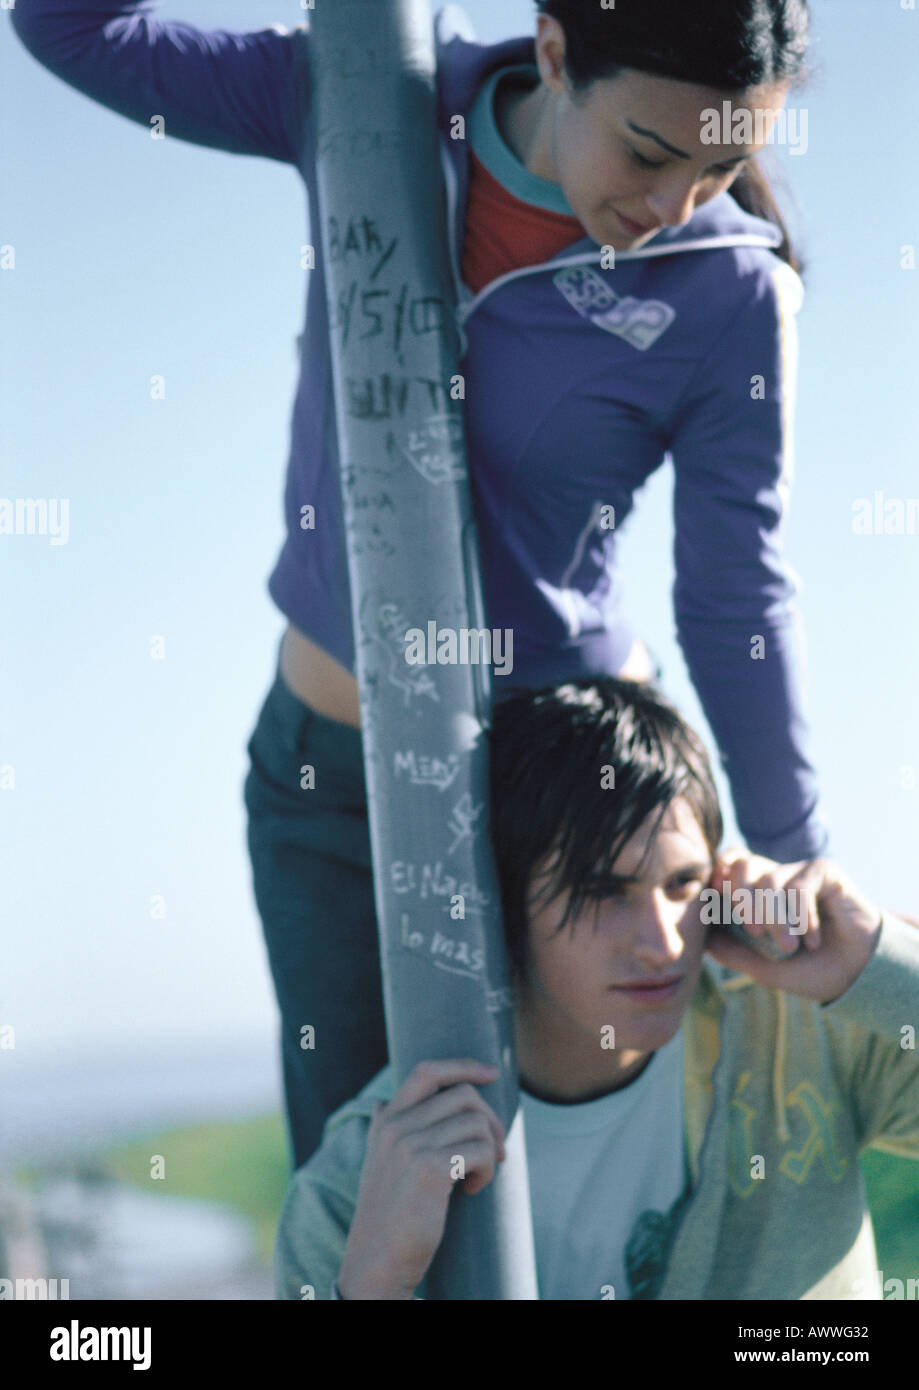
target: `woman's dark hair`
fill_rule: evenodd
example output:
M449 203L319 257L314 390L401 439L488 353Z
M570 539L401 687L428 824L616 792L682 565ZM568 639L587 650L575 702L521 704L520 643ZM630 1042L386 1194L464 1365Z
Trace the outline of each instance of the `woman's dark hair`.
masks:
M669 0L616 0L614 8L604 8L598 0L535 0L538 12L556 19L566 34L566 71L576 91L600 78L615 77L621 69L631 69L731 92L788 81L795 85L807 75L806 62L810 19L807 0ZM784 238L776 253L800 273L803 268L766 177L753 159L731 184L730 193L745 211L774 223Z
M570 895L559 932L580 913L585 903L602 899L616 883L614 865L623 846L651 815L657 814L654 833L673 798L684 797L694 812L713 857L717 852L724 828L709 761L702 742L653 684L593 676L555 686L510 695L494 703L490 732L490 832L496 858L508 951L515 983L524 980L528 921L536 897L551 901L566 890ZM552 853L554 861L542 869L547 886L534 897L531 882L539 863Z

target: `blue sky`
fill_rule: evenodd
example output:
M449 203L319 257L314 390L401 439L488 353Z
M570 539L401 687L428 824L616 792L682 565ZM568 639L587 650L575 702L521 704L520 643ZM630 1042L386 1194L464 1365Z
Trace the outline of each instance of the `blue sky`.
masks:
M265 584L282 539L281 498L305 290L298 249L307 238L304 189L292 167L149 137L145 129L89 101L36 64L1 14L4 207L0 243L15 245L17 267L4 273L1 497L69 497L71 530L66 546L35 536L0 537L0 764L15 767L15 790L0 791L0 868L5 941L0 1022L16 1026L18 1050L54 1053L196 1036L265 1042L274 1028L274 1003L250 886L242 798L246 742L271 679L282 622ZM815 77L792 101L809 112L807 155L772 154L789 185L791 219L810 264L800 330L796 472L786 550L800 578L808 655L808 707L834 857L867 893L892 908L919 913L914 861L919 843L919 535L854 535L851 520L856 498L918 498L917 271L901 269L901 247L919 243L912 94L919 55L919 14L891 0L815 0ZM647 487L622 543L633 618L663 660L667 690L700 727L704 725L674 641L670 601L670 478L664 470ZM156 12L207 28L245 29L300 20L298 5L176 0ZM464 5L482 40L530 30L533 8L522 0ZM167 400L150 402L147 384L154 371L167 376ZM153 637L165 638L165 660L150 659ZM152 896L165 898L165 917L150 917Z

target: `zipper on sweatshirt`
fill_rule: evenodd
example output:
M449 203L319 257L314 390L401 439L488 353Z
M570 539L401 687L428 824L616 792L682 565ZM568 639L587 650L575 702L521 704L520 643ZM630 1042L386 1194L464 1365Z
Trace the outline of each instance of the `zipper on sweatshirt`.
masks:
M726 1125L728 1096L719 1094L724 1088L724 1077L728 1067L727 1053L731 1050L727 1034L732 1020L729 1016L730 1001L720 992L721 1011L718 1022L718 1054L711 1071L711 1087L712 1103L699 1149L697 1173L686 1202L670 1235L666 1264L656 1295L658 1300L665 1299L673 1283L673 1274L677 1253L687 1225L694 1213L705 1188L711 1183L711 1164L707 1174L702 1161L718 1124ZM711 1272L709 1266L705 1272L706 1280ZM728 1179L722 1178L725 1187Z

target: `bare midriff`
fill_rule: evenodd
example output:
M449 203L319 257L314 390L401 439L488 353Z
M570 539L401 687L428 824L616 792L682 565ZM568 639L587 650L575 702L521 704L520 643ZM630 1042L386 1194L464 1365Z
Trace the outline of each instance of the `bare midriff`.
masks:
M284 633L280 655L280 671L286 685L304 703L320 714L355 728L360 728L361 722L357 679L349 671L290 623ZM636 638L624 668L618 673L620 678L641 681L653 678L654 670L650 656L643 642Z
M280 671L286 685L302 701L318 713L356 728L361 724L357 679L350 672L290 623L284 633L280 655Z

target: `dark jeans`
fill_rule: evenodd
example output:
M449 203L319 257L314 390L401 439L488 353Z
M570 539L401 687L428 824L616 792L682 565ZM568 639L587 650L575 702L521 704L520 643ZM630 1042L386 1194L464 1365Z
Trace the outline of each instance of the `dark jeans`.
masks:
M361 731L315 712L290 691L277 671L248 744L250 763L244 790L254 890L281 1015L281 1041L288 1130L294 1167L301 1166L319 1145L325 1118L362 1088L387 1062L381 974L373 891ZM309 763L315 768L314 788L301 790L301 767Z

